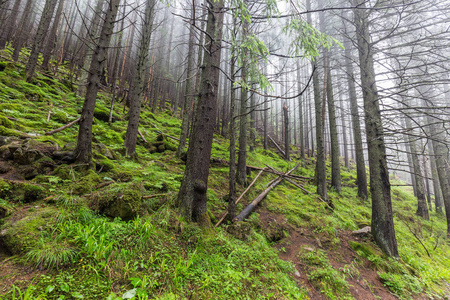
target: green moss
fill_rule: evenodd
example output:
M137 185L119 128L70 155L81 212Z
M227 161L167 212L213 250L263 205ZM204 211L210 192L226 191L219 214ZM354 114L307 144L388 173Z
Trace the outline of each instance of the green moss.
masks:
M5 219L5 222L0 231L3 232L3 240L5 245L12 254L19 254L28 251L36 247L39 238L45 230L51 226L54 222L57 212L56 208L52 207L45 207L43 208L39 207L38 209L18 212Z
M93 193L91 197L91 208L100 213L113 217L119 217L125 220L135 217L141 209L142 203L143 186L139 183L134 183L128 184L113 184L102 190Z
M75 184L74 189L74 193L79 194L85 194L90 193L95 185L100 184L101 180L98 174L94 171L90 169L89 168L88 173L88 174L83 177Z
M348 241L349 245L362 256L366 258L367 258L371 256L378 256L382 257L384 256L383 253L375 248L371 244L367 243L360 243L353 241Z
M42 187L37 185L22 183L18 185L17 190L23 192L23 202L27 203L32 202L33 202L44 199L47 195L46 191L47 190Z
M0 135L5 136L23 136L23 133L20 132L12 129L10 129L2 125L0 125Z

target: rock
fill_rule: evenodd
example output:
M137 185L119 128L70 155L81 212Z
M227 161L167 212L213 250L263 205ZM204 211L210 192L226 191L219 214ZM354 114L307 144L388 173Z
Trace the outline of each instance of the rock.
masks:
M0 174L4 174L10 171L12 168L8 163L4 162L0 162Z
M358 236L363 237L361 236L366 236L370 235L371 231L371 227L369 226L365 226L367 227L363 227L363 228L352 232L352 235Z
M295 276L299 278L301 277L301 275L298 270L295 270L294 275Z
M23 147L18 147L14 152L14 148L10 146L10 151L13 151L13 158L14 162L20 165L28 165L32 164L36 161L45 156L44 155L44 154L38 150L33 148Z
M124 220L129 220L136 217L142 206L142 196L144 188L141 184L132 183L130 184L113 184L100 191L92 193L90 206L95 211L111 217L119 217Z
M12 138L7 136L0 136L0 146L5 146L3 145L9 144Z
M0 229L0 240L2 240L4 245L9 252L13 254L17 254L24 253L36 247L39 239L42 236L40 228L44 230L50 228L51 224L55 222L55 216L59 213L55 207L48 207L37 210L29 210L25 212L23 210L12 214L4 220L4 224Z
M94 145L94 149L102 155L111 160L115 160L116 158L116 156L113 151L108 148L107 147L107 146L101 143L100 144L96 144Z
M75 162L76 158L74 152L72 151L55 151L52 155L53 159L60 162L69 163L69 164Z

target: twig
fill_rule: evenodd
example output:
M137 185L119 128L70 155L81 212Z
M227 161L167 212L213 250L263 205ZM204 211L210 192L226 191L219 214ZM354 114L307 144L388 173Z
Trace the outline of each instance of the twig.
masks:
M166 193L164 194L156 194L152 195L142 196L142 199L148 199L157 197L162 196L166 196L170 194L171 193Z
M148 143L144 136L140 130L138 130L138 133L142 139L145 143Z
M415 234L407 223L408 222L406 222L402 220L405 225L406 225L408 229L419 242L425 250L428 256L431 258L431 256L428 250L419 237Z
M59 128L45 133L45 135L51 135L55 133L59 132L74 125L80 121L81 117L80 117L75 120Z

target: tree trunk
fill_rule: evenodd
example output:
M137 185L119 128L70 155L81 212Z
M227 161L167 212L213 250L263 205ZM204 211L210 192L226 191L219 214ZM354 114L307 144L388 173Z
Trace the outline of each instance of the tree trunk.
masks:
M357 177L358 195L361 199L366 200L368 199L367 179L363 148L361 131L360 120L358 109L357 97L355 85L355 81L352 61L351 40L345 37L344 39L345 55L344 53L348 87L352 124L353 130L354 150L356 161ZM344 22L344 32L347 33L347 31Z
M209 171L209 167L217 107L217 96L221 50L222 31L224 14L224 0L208 2L208 15L205 39L206 39L204 58L200 91L197 108L195 113L187 156L186 168L184 173L184 177L179 191L177 204L180 208L182 213L187 221L195 221L207 226L210 222L207 212L207 196L206 198Z
M1 24L6 24L5 29L4 27L0 33L0 50L4 49L6 45L7 42L11 40L12 34L12 33L15 29L16 24L19 13L20 5L22 0L16 0L10 13L8 19L4 19L6 20ZM5 3L8 4L8 2Z
M25 5L25 7L17 30L15 36L13 43L14 50L13 55L13 59L14 61L18 61L21 49L23 46L28 36L28 32L27 32L30 22L30 18L34 1L32 0L28 0Z
M106 13L104 16L104 23L102 27L98 43L93 52L92 59L90 66L87 90L82 110L76 149L75 151L77 162L90 164L92 155L92 133L93 115L95 107L97 95L99 89L100 79L102 75L102 68L107 56L107 52L113 32L115 20L120 2L120 0L109 0L108 7Z
M55 19L53 23L51 31L50 31L48 39L43 51L43 60L42 67L44 70L48 70L48 66L51 56L52 52L55 47L57 36L57 31L59 27L65 0L59 0L58 7L55 15Z
M287 106L285 102L283 107L284 117L285 135L285 159L288 161L290 161L290 144L289 117L288 107Z
M416 196L418 200L418 205L416 215L420 216L428 221L429 216L427 204L425 196L424 180L422 174L422 170L417 152L417 147L414 135L412 128L412 122L407 115L405 118L406 129L408 130L408 140L410 148L411 158L413 166L412 170L414 175L415 180L417 189L416 192L417 192ZM405 99L402 100L405 101Z
M302 95L298 97L299 115L299 124L300 138L299 136L300 142L300 156L303 160L305 157L305 153L304 132L304 128L303 123L304 125L303 116L303 106L302 99L303 95ZM298 61L297 62L297 88L299 93L300 93L301 89L300 65Z
M230 91L230 122L229 126L230 136L230 156L229 179L229 193L228 214L227 216L230 221L235 217L236 213L236 151L236 120L235 116L236 106L236 96L235 89L233 83L235 80L235 66L237 58L234 53L234 51L231 51L230 68L230 76L231 80ZM233 17L233 25L232 34L235 35L236 21L236 17Z
M135 68L135 73L133 82L133 86L130 87L129 95L130 103L129 118L125 141L126 157L134 157L136 153L136 144L139 124L141 105L141 100L145 84L145 71L148 60L149 49L153 26L154 12L155 0L147 0L145 4L145 14L141 29L141 36Z
M195 47L195 28L193 22L195 22L194 17L196 12L192 11L191 14L191 22L189 34L189 41L187 63L188 61L187 70L186 91L182 114L182 124L181 128L180 141L176 152L176 156L179 157L181 156L185 148L188 135L189 131L189 125L191 118L194 99L195 85L195 70L194 61Z
M102 8L105 0L97 0L96 6L94 12L93 19L86 37L88 41L87 50L84 57L83 61L83 65L81 71L81 76L79 82L78 90L77 92L79 96L84 97L86 93L87 89L87 85L89 85L88 79L91 74L89 73L90 69L90 64L93 60L94 51L95 45L97 42L97 38L98 28L100 24L102 12Z
M328 72L327 87L327 101L329 117L330 134L331 152L331 156L332 160L331 163L332 173L331 186L335 188L338 193L341 193L342 189L341 185L340 162L340 158L338 137L334 97L333 88L332 84L331 71L328 60L326 72Z
M372 199L372 234L375 240L382 250L389 256L398 256L398 250L394 227L389 176L389 172L387 167L386 152L383 135L383 129L379 104L379 98L376 86L373 55L370 40L370 36L366 6L364 0L352 0L352 4L362 9L353 9L354 17L354 22L357 32L357 40L361 74L361 83L363 92L365 115L366 132L369 154L370 180L370 187Z
M246 87L248 82L247 63L246 64L247 56L247 49L243 49L241 54L242 56L242 63L241 72L242 80L244 84L241 87L240 104L240 108L239 115L240 113L239 134L239 141L238 160L236 178L237 182L242 185L246 185L247 177L247 170L246 166L247 152L248 126L248 109L247 105L248 101L248 91ZM243 27L243 32L244 40L248 33L248 29L249 25L248 22L244 22Z

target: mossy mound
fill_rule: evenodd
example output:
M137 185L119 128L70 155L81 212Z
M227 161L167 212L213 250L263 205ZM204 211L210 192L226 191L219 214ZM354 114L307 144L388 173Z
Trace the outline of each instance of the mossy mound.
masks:
M86 175L83 177L75 184L74 189L74 193L80 195L90 193L95 186L101 182L101 180L99 176L96 172L91 169L89 169Z
M128 220L137 216L141 209L142 205L142 196L144 189L141 183L130 183L132 184L123 183L121 184L113 184L102 190L93 193L91 197L91 208L98 213L104 214L110 217L119 217L124 220Z
M0 198L7 199L13 202L18 202L29 203L37 201L44 199L47 195L46 190L42 187L38 185L21 182L11 182L3 180L0 180Z
M0 239L2 239L3 243L12 254L17 254L24 253L35 247L39 238L45 230L51 226L54 222L58 212L55 207L43 207L38 206L18 211L12 214L4 220L4 224L0 229Z

